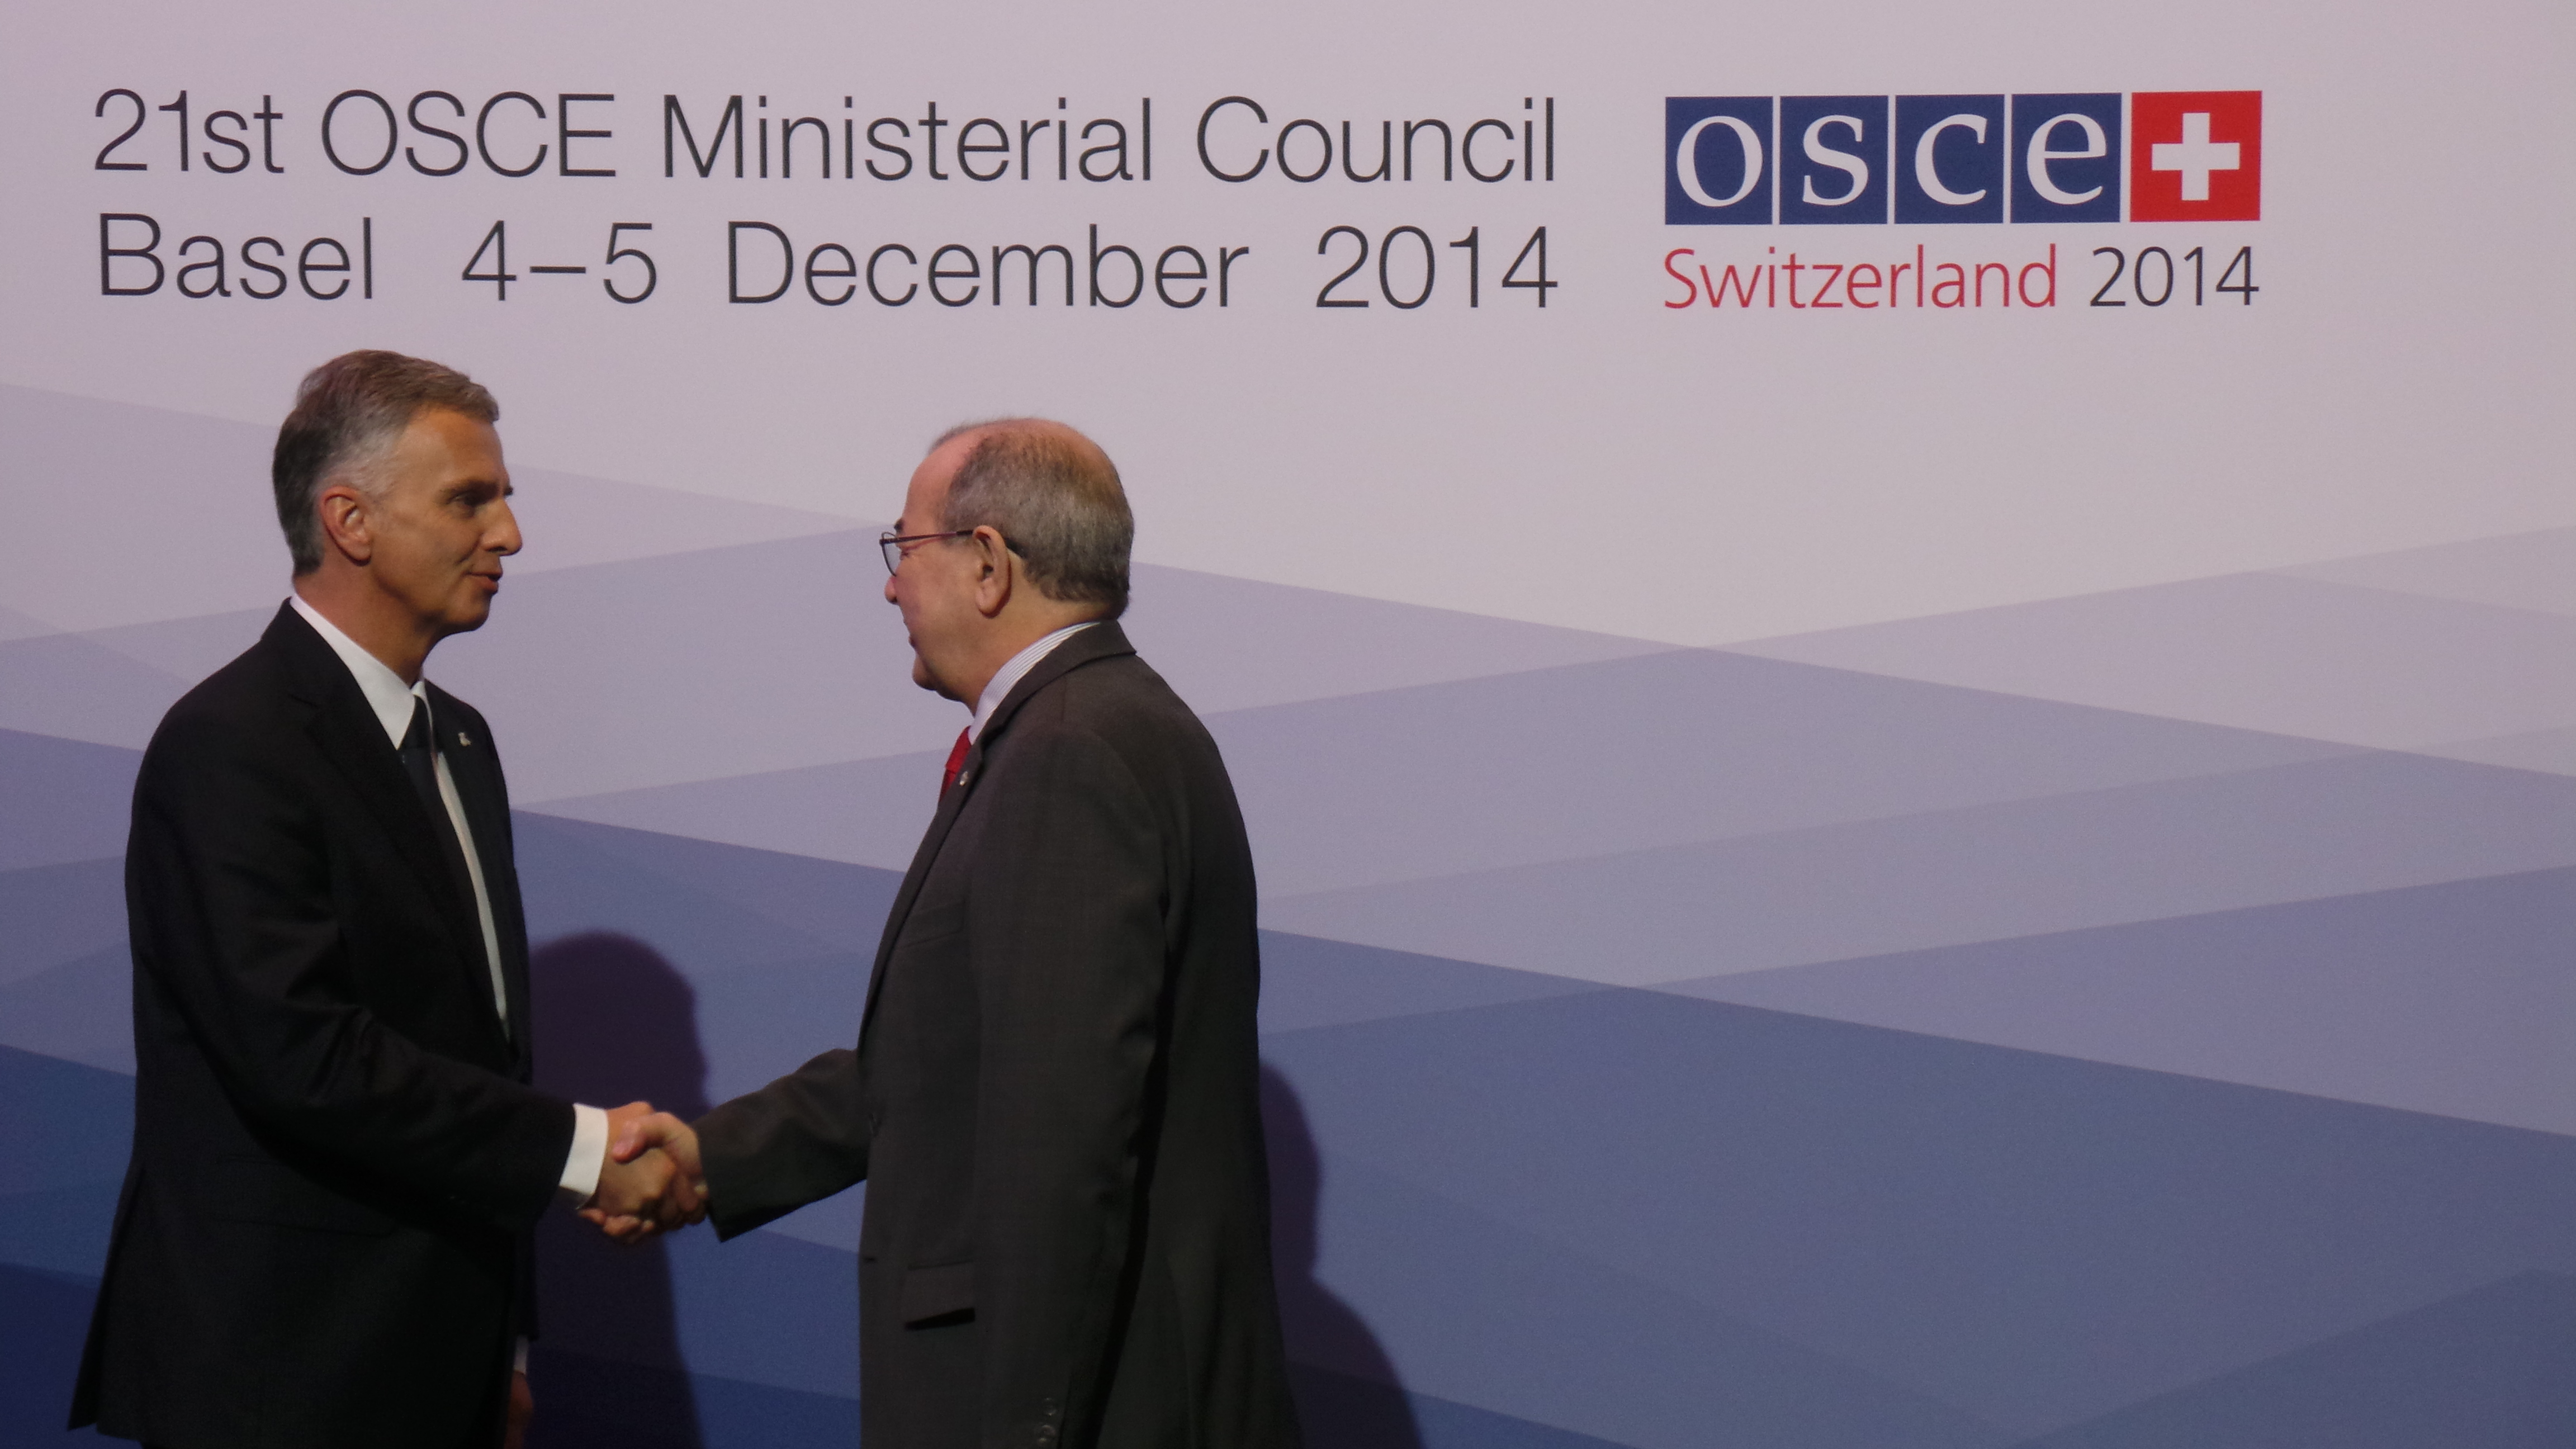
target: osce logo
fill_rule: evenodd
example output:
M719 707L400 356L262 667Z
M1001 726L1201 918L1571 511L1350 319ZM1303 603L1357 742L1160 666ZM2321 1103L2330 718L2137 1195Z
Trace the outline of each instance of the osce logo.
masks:
M1982 95L1667 97L1664 160L1667 225L2256 221L2260 216L2261 91Z

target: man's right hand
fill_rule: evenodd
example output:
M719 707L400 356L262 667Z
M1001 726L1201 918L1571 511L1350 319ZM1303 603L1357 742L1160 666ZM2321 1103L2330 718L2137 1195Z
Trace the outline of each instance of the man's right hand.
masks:
M609 1111L610 1147L594 1195L578 1214L617 1241L634 1244L656 1233L696 1223L705 1217L705 1190L698 1164L695 1140L686 1125L640 1101Z
M616 1241L633 1244L658 1233L704 1220L707 1193L696 1137L688 1125L670 1114L652 1111L647 1103L637 1102L610 1112L610 1144L597 1195L578 1214ZM621 1185L612 1195L612 1179Z

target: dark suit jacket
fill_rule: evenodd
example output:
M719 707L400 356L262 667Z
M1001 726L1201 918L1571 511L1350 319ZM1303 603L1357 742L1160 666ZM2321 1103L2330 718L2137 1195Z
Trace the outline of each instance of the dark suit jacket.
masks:
M126 861L137 1063L135 1139L71 1418L172 1449L497 1444L513 1332L528 1329L528 1233L557 1186L573 1133L572 1107L529 1088L527 955L501 770L480 714L433 688L432 713L476 842L502 948L512 1030L501 1029L473 901L460 898L397 754L344 663L293 609L283 607L259 643L191 691L162 720L140 766Z
M1110 623L1064 640L1001 703L937 812L897 897L877 955L856 1050L831 1052L697 1123L717 1230L727 1237L867 1179L860 1262L863 1441L872 1449L1277 1448L1296 1444L1270 1261L1267 1174L1258 1101L1256 896L1245 830L1213 739Z

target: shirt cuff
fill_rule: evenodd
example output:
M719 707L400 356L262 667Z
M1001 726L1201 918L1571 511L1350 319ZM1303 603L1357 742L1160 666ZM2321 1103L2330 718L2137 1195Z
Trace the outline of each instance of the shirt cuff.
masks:
M560 1180L560 1187L568 1202L575 1207L586 1206L595 1194L609 1146L609 1119L604 1109L575 1103L575 1130Z
M514 1373L524 1376L528 1372L529 1350L529 1339L520 1337L515 1340L514 1355Z

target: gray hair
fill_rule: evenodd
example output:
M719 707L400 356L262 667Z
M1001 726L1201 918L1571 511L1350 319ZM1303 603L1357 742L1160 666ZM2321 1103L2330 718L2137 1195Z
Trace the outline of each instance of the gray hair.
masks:
M991 525L1026 562L1033 581L1050 600L1103 605L1105 618L1117 618L1127 605L1134 521L1116 468L1097 446L1069 427L1037 419L1005 419L952 427L933 448L970 433L980 434L950 480L941 526L952 531Z
M388 351L362 349L334 358L308 373L298 388L296 403L280 429L272 459L272 482L278 518L299 577L321 566L325 539L317 514L318 497L333 480L355 471L364 475L382 460L419 412L433 408L452 411L488 425L498 420L499 407L488 391L461 372L441 364ZM373 494L373 478L361 477L360 486Z

